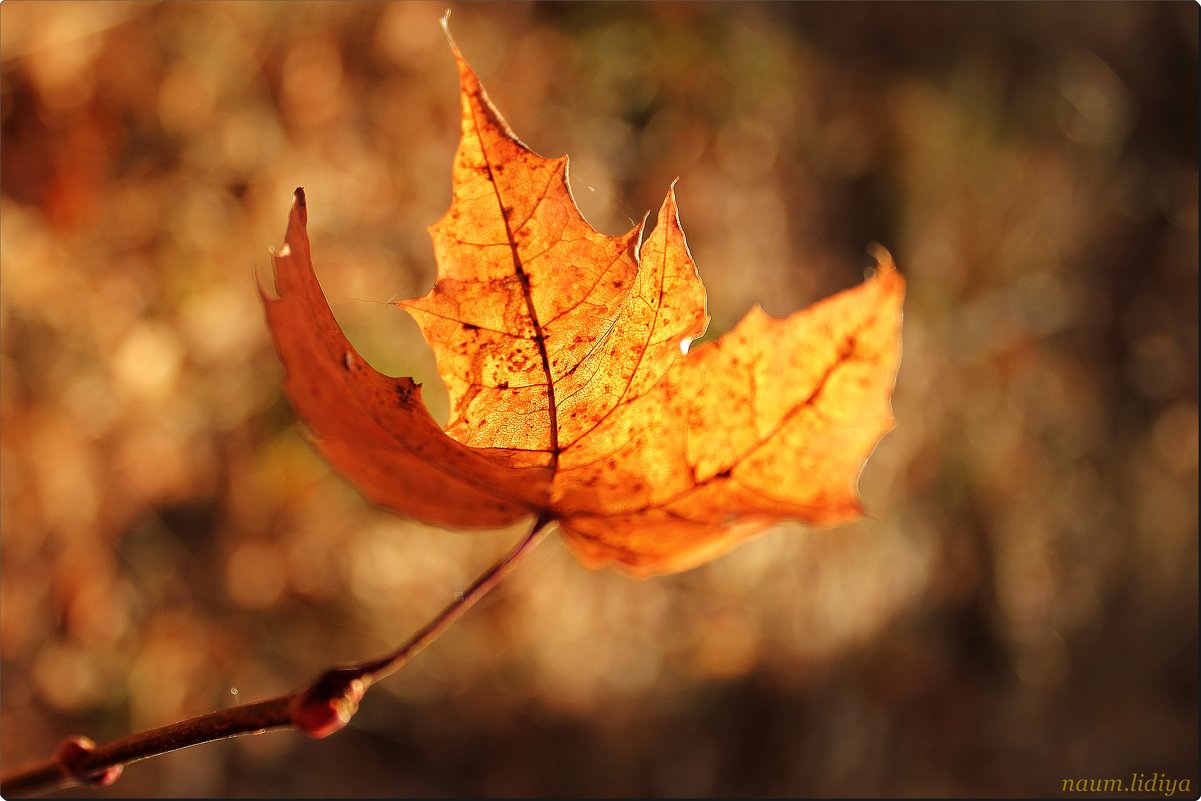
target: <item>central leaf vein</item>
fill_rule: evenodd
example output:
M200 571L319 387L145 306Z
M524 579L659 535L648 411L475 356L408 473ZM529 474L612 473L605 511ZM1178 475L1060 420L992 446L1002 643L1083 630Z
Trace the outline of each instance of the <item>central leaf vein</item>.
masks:
M558 437L557 407L554 383L545 338L532 297L529 275L525 272L518 246L506 210L481 131L477 111L473 109L472 120L476 136L489 176L489 182L493 188L501 218L503 222L515 272L518 277L526 307L533 329L535 342L547 380L549 434L550 438L550 467L553 472L557 469L560 451Z

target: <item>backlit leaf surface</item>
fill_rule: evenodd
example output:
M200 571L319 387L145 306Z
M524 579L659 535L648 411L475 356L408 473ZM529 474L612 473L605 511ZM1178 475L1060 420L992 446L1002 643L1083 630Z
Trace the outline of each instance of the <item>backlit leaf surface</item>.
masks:
M399 513L448 526L488 528L536 514L557 519L567 543L586 566L614 564L638 576L683 570L709 560L777 520L798 520L822 527L847 522L862 514L855 485L864 461L893 424L890 397L899 360L903 280L881 248L876 272L866 282L779 321L756 308L719 341L687 347L706 327L705 293L680 227L674 191L670 189L649 234L646 221L621 236L600 235L579 213L567 185L567 158L545 159L515 138L452 42L461 80L461 141L454 160L452 207L430 230L439 269L430 293L401 303L419 323L450 393L452 419L442 431L428 414L411 379L382 376L360 358L336 324L312 272L303 192L293 206L284 247L274 256L278 299L265 298L269 324L288 374L286 392L325 457L372 500Z

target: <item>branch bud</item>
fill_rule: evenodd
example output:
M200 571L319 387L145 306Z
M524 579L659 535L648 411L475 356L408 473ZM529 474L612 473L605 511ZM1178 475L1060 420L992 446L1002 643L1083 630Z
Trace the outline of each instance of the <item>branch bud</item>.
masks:
M319 740L342 729L354 715L370 683L370 679L353 671L335 669L322 674L310 687L293 697L289 705L290 718L297 729Z
M57 753L57 760L64 773L83 785L100 787L113 784L120 776L123 770L123 765L114 765L89 771L84 765L85 760L95 749L95 743L88 738L76 736L65 740L60 746Z

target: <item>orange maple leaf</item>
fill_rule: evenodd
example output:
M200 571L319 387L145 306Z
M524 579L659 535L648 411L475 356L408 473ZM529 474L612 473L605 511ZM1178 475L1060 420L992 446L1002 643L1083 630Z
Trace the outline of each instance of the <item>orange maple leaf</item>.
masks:
M462 137L454 162L452 207L430 230L438 266L437 282L427 296L402 302L422 328L450 394L453 418L443 431L428 414L412 379L384 377L361 358L339 328L316 281L310 257L304 193L297 190L283 247L274 256L278 299L264 298L268 321L287 374L286 392L323 456L374 503L427 522L466 528L497 527L530 515L556 520L575 555L591 568L611 563L638 576L685 570L713 558L778 520L796 520L827 527L861 515L856 483L865 460L893 423L890 399L899 360L904 282L881 247L876 271L865 283L778 321L756 307L725 337L689 352L687 345L706 328L705 293L680 227L673 186L645 240L646 221L618 237L598 234L579 213L567 184L567 159L539 157L517 139L491 104L476 76L451 41L461 80Z

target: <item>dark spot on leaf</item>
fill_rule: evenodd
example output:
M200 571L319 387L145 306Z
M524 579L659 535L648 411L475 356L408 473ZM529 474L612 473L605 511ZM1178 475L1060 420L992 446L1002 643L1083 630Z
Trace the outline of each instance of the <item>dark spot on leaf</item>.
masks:
M467 323L463 323L462 326L463 329L469 331L479 331L479 326L473 324Z

